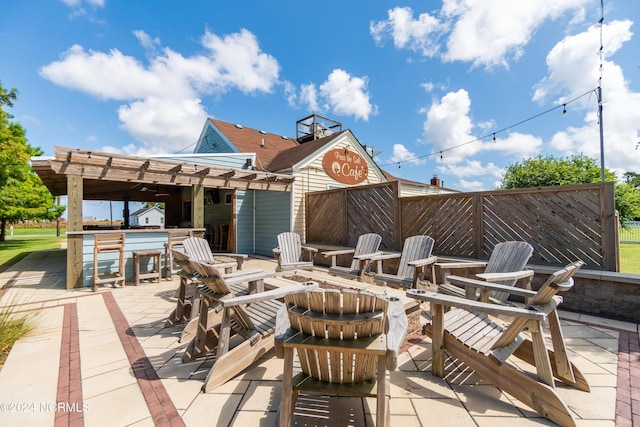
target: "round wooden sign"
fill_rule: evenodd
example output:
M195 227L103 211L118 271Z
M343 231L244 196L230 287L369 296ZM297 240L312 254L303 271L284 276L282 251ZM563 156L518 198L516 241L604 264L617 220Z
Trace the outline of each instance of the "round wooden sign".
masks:
M339 182L350 185L362 183L367 178L368 174L368 165L364 158L357 153L344 149L334 149L325 154L322 161L323 167L326 173L332 178Z

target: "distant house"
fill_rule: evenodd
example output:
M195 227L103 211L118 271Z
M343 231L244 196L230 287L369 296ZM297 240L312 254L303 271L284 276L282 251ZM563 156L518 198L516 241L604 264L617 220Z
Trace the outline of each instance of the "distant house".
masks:
M137 227L157 227L164 228L165 220L165 215L164 211L156 206L153 206L140 209L130 214L129 219L130 226Z

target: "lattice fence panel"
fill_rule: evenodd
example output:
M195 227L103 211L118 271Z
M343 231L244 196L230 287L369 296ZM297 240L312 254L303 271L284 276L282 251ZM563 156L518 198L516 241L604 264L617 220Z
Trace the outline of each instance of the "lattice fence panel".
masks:
M346 225L344 207L344 203L345 191L329 191L331 192L313 193L307 194L306 199L307 218L306 231L306 242L324 243L338 245L346 245Z
M382 235L381 249L395 250L395 224L396 198L394 185L385 185L365 188L352 188L347 193L347 246L355 246L360 235L373 232Z
M600 191L583 190L582 191L530 192L522 194L512 194L502 195L497 192L486 195L483 199L484 248L488 254L498 241L513 240L523 240L532 244L535 251L530 263L539 264L564 265L579 258L589 267L598 268L604 265L603 231L600 216Z
M618 263L616 232L617 226L613 204L613 185L609 183L474 193L460 193L404 198L397 198L398 190L397 183L307 194L307 241L354 247L360 234L375 232L383 236L382 248L400 250L403 240L413 235L429 234L435 241L434 254L488 259L497 242L516 240L529 242L534 248L531 264L562 265L581 258L589 268L616 271Z
M435 241L434 254L470 257L474 257L473 201L473 197L466 195L461 195L436 196L400 199L401 207L402 239L415 235L430 235Z

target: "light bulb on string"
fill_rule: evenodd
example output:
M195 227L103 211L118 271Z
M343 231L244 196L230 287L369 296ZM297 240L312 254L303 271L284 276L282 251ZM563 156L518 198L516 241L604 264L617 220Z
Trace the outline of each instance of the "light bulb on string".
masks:
M563 104L563 116L566 117L567 115L566 104Z
M401 169L401 165L399 161L398 164L398 169Z
M496 143L496 136L495 135L497 134L493 133L493 143Z
M440 153L440 159L442 160L443 159L442 150Z

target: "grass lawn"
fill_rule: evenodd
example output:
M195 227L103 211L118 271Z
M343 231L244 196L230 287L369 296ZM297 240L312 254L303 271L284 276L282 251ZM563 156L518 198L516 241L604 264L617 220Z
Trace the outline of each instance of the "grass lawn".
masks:
M52 233L41 235L30 235L30 237L16 237L14 229L14 237L8 237L4 242L0 242L0 272L2 272L32 252L38 250L59 249L62 243L66 240L66 236L55 237L55 229ZM39 229L33 229L39 231Z
M632 243L620 243L620 268L622 273L640 274L640 244Z

